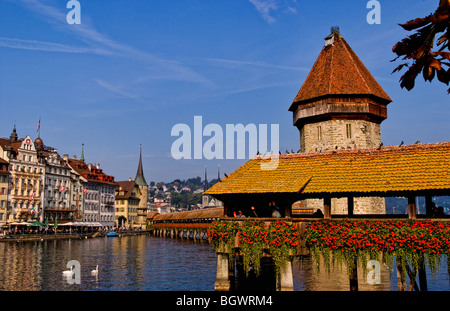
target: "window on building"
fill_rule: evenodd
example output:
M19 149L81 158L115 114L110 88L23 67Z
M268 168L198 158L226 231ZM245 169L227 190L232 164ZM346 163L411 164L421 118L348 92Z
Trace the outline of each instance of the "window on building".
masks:
M346 124L346 134L347 138L351 139L352 137L352 135L351 124Z
M317 138L318 140L322 140L322 128L321 126L317 126Z

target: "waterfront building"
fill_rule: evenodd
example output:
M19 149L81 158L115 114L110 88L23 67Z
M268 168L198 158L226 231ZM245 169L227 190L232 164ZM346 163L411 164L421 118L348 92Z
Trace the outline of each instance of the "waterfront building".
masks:
M102 224L102 226L109 227L114 226L115 214L115 192L116 184L113 176L105 174L98 163L94 165L90 163L86 164L83 157L79 160L75 156L67 160L68 165L73 171L74 180L76 174L80 176L78 181L74 184L74 188L79 190L83 187L82 191L83 195L83 199L82 222L97 222ZM75 202L79 197L75 196ZM81 188L78 184L82 184Z
M45 164L44 185L44 189L42 193L42 205L43 209L40 215L40 221L48 220L53 223L57 218L57 222L62 223L72 221L75 209L70 204L70 200L72 188L71 183L70 168L64 160L59 156L57 149L44 145L43 141L39 136L34 143L37 153L38 158Z
M9 181L9 163L5 160L0 158L0 226L6 224L8 207L9 207L8 201Z
M117 226L120 227L124 226L127 227L134 227L139 225L138 216L138 209L142 195L141 192L141 188L130 177L128 181L118 181L117 183L115 201L115 221Z
M0 139L0 157L9 162L10 181L8 194L9 208L7 214L7 218L10 222L31 221L39 220L42 212L42 194L44 183L45 164L43 158L38 158L35 146L30 136L19 139L16 130L15 125L9 139Z
M289 109L293 114L293 123L298 128L300 135L300 151L304 153L320 153L328 150L347 149L364 149L378 147L381 143L380 123L387 118L387 105L392 101L368 70L340 33L338 28L333 28L331 34L325 38L325 44L306 79L300 89ZM356 214L385 214L385 199L378 197L369 198L354 198L354 208ZM331 204L332 214L347 214L347 198L340 199L334 198ZM308 199L303 203L308 207L323 208L323 199Z
M70 209L74 211L73 214L73 221L78 222L83 221L83 210L84 210L83 206L84 200L83 201L85 184L87 183L87 179L82 176L75 171L69 164L69 157L67 154L63 154L63 159L65 163L70 170L70 180L68 192L69 192L69 203ZM73 157L76 159L76 156Z
M138 220L135 226L144 227L146 224L148 197L148 185L145 179L143 171L142 156L142 145L140 148L140 154L138 167L136 175L134 182L135 182L139 189L137 195L139 199L139 204L137 210L137 214Z

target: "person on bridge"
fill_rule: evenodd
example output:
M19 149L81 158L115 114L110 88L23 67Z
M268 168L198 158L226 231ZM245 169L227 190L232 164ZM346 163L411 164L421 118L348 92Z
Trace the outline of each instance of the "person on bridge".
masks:
M272 217L276 218L280 218L281 216L281 215L279 211L279 207L277 206L275 201L273 201L269 203L269 208L271 208L272 216Z

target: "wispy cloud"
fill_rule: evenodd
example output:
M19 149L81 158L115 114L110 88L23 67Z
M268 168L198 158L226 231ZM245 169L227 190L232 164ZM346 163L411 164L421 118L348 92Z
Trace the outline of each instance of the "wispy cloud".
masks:
M255 86L251 86L242 88L238 88L227 91L222 92L220 93L216 93L210 96L211 97L219 97L223 96L236 94L250 92L262 89L266 89L276 87L283 86L286 84L284 83L271 83L267 84L263 84Z
M301 67L288 66L282 65L278 65L260 61L249 61L235 60L215 58L202 58L203 60L225 66L233 67L244 66L252 66L270 68L285 70L302 71L309 71L310 69L311 68Z
M110 49L115 52L128 53L134 50L133 48L117 42L98 32L91 24L88 19L83 16L83 20L82 24L76 25L69 25L66 21L66 12L46 4L41 1L35 0L21 0L16 1L24 6L23 7L31 11L35 12L37 16L43 17L46 22L51 24L59 31L67 32L90 45L99 44Z
M278 9L277 1L273 0L248 0L252 3L263 18L265 20L269 23L273 23L276 19L274 18L270 15L271 11Z
M122 88L118 86L114 86L111 84L102 80L98 79L94 79L94 80L97 84L105 89L114 93L121 96L132 99L138 99L138 96L127 92L122 89Z
M101 33L97 31L88 18L84 16L81 24L77 25L69 25L66 21L66 12L37 0L17 0L21 5L28 10L35 12L37 16L42 17L44 21L54 26L55 29L61 32L66 32L88 45L84 47L70 46L58 43L29 40L25 40L13 38L0 38L0 46L12 48L47 51L51 52L92 53L104 55L112 55L129 58L144 63L160 74L156 75L162 79L187 81L189 82L209 84L211 82L202 75L185 65L173 60L157 57L152 54L113 40Z
M293 5L298 1L294 0L249 0L250 3L254 5L254 6L261 16L266 22L271 23L275 22L277 20L271 14L281 9L285 13L296 14L297 12L296 8Z
M0 47L4 47L16 49L30 50L51 52L68 53L89 53L103 55L114 55L114 53L108 50L99 48L81 47L51 42L40 41L34 40L27 40L12 38L0 37Z

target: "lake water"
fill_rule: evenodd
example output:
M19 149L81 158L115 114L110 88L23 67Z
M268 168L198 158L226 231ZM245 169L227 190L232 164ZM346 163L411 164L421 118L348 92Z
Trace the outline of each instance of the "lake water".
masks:
M114 291L118 290L145 291L213 291L216 271L216 255L211 245L205 242L165 238L142 235L140 236L127 236L115 238L97 238L81 240L61 240L18 243L0 243L0 290L16 291L20 290L35 291ZM324 270L318 274L313 266L310 256L295 259L293 263L294 289L300 291L330 290L335 291L348 291L349 285L345 268L327 274ZM359 290L397 291L396 274L390 277L387 267L381 267L381 284L377 285L366 284L365 276L359 273ZM444 258L435 279L428 270L427 279L429 291L449 291L450 287L446 258ZM68 284L67 277L62 274L70 260L77 260L80 264L80 284ZM91 275L91 270L95 269L98 264L98 275Z

